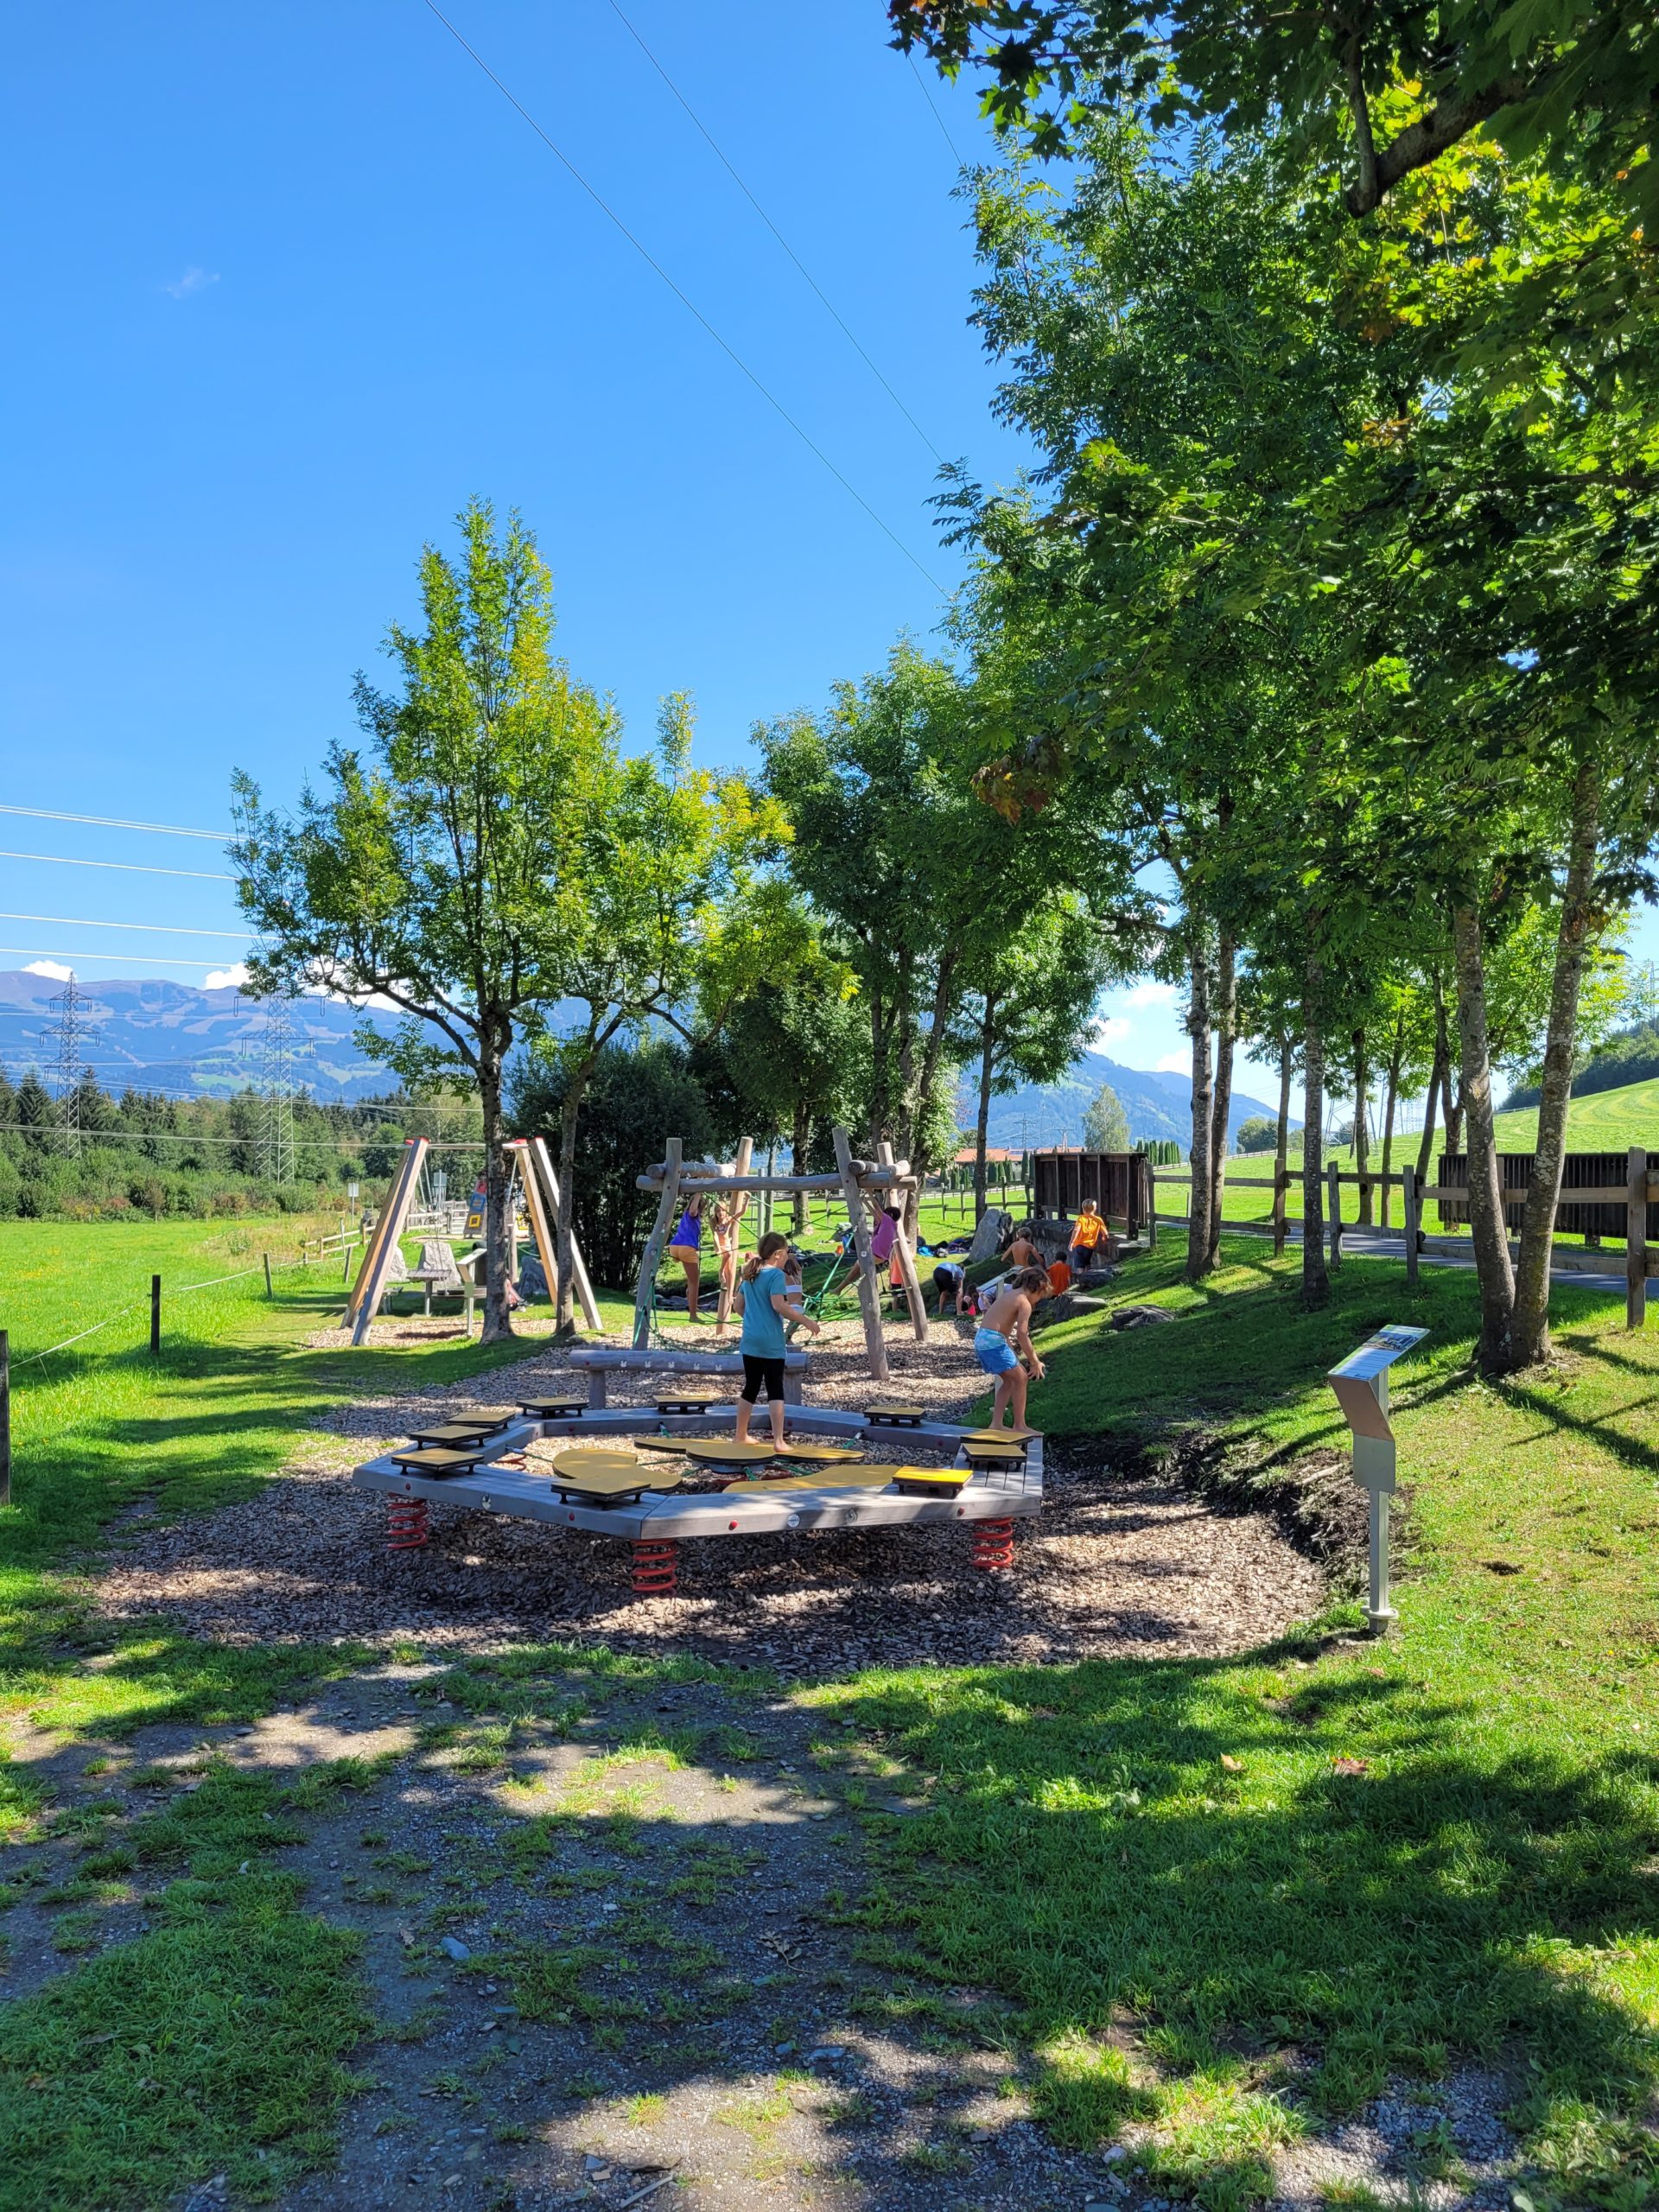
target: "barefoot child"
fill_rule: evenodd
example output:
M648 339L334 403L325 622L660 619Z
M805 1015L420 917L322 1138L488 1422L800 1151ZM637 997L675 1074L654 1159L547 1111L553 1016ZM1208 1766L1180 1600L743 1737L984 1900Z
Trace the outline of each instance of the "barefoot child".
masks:
M743 1318L739 1349L743 1360L744 1382L736 1412L737 1442L748 1442L751 1417L763 1382L766 1388L773 1444L781 1446L785 1440L784 1363L786 1346L785 1326L797 1324L816 1335L820 1325L791 1300L800 1298L798 1283L792 1291L781 1265L788 1251L788 1238L775 1230L761 1238L758 1251L746 1264L738 1285Z
M1011 1408L1014 1429L1024 1429L1028 1378L1042 1379L1046 1370L1032 1344L1028 1325L1034 1305L1050 1294L1047 1276L1040 1268L1020 1268L1007 1279L995 1301L977 1324L973 1347L981 1367L997 1380L990 1425L1001 1427L1005 1408Z
M681 1264L685 1274L687 1321L693 1325L702 1323L699 1300L704 1198L701 1194L688 1198L669 1245L669 1256Z

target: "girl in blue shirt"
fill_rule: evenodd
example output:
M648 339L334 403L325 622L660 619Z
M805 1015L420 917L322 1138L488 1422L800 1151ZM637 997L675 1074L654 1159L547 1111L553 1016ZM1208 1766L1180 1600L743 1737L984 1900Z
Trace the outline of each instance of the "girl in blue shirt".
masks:
M736 1437L740 1444L749 1440L749 1422L763 1382L766 1388L773 1444L780 1447L785 1440L784 1379L786 1325L797 1323L816 1335L821 1325L801 1311L801 1287L789 1284L780 1262L788 1250L788 1238L775 1230L762 1237L756 1255L744 1267L738 1290L743 1317L739 1348L743 1361L744 1382L736 1412Z

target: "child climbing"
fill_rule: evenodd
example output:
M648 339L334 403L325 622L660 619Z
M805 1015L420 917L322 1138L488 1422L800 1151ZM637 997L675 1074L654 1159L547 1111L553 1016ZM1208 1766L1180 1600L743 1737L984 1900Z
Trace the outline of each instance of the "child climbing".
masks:
M688 1323L700 1324L699 1300L703 1199L702 1194L689 1198L669 1244L669 1256L680 1263L684 1270Z
M1103 1236L1107 1236L1107 1224L1100 1214L1095 1201L1091 1199L1084 1202L1071 1230L1071 1244L1066 1256L1074 1276L1094 1266L1096 1249Z
M711 1224L718 1260L719 1288L715 1327L716 1342L725 1335L736 1289L741 1219L747 1203L747 1193L734 1193L728 1198L716 1202L713 1209Z
M798 1325L816 1335L821 1325L802 1312L798 1283L791 1289L782 1264L788 1252L788 1238L775 1230L762 1236L757 1253L745 1264L738 1286L743 1316L739 1350L743 1360L744 1381L736 1411L736 1440L748 1442L751 1416L764 1383L773 1443L780 1447L785 1440L784 1380L786 1326Z
M981 1367L997 1380L990 1425L1001 1426L1005 1408L1012 1410L1012 1427L1024 1430L1028 1381L1043 1379L1046 1370L1031 1341L1028 1325L1034 1306L1049 1294L1048 1277L1039 1267L1020 1268L1007 1278L994 1304L978 1322L973 1346Z

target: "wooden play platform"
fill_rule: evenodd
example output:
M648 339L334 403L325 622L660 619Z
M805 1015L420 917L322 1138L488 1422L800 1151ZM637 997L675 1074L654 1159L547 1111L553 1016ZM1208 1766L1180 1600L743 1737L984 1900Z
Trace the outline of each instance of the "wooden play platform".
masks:
M1014 1522L1042 1510L1043 1440L1027 1433L987 1452L987 1433L929 1419L922 1408L905 1407L898 1421L873 1399L870 1410L788 1406L786 1444L780 1454L762 1439L744 1453L731 1441L735 1405L709 1405L696 1413L664 1414L655 1393L647 1405L594 1407L555 1419L526 1413L456 1447L406 1446L358 1466L353 1483L387 1496L391 1549L417 1549L428 1541L429 1505L434 1501L538 1521L552 1528L613 1537L631 1546L632 1586L640 1594L661 1594L675 1587L678 1543L688 1541L837 1529L967 1524L972 1567L995 1572L1012 1565ZM694 1442L702 1476L724 1481L723 1487L690 1491L658 1455ZM569 1439L570 1448L546 1466L506 1465L535 1445ZM950 1456L945 1466L912 1465L903 1456L918 1449ZM463 1415L423 1432L467 1426Z

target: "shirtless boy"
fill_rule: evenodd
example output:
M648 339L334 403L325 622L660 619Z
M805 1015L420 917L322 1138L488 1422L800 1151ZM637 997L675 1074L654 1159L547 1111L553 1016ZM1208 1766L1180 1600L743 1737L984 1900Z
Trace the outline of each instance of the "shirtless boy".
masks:
M990 1425L1001 1427L1005 1408L1012 1408L1012 1427L1024 1430L1028 1380L1043 1378L1046 1370L1032 1343L1028 1327L1034 1306L1050 1294L1047 1276L1040 1268L1024 1266L1007 1277L990 1309L979 1320L973 1345L979 1364L997 1381Z

